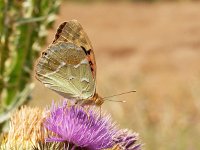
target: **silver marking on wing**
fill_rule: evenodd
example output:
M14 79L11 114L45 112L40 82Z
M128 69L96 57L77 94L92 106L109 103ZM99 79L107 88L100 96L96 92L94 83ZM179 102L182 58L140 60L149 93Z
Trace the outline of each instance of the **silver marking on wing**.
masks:
M61 62L61 63L55 71L48 73L45 75L50 75L58 72L58 70L59 72L61 68L67 64L65 62Z
M82 64L88 64L88 60L86 58L82 60L79 64L73 66L76 68L77 68Z

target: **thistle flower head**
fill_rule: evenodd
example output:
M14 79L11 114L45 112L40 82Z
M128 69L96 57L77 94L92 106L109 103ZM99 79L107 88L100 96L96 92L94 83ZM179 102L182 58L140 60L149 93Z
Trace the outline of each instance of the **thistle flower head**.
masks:
M10 128L5 140L4 141L1 146L2 149L30 149L31 146L35 144L39 141L44 141L45 135L44 136L45 133L44 128L42 124L44 116L43 110L42 110L38 108L22 107L21 109L15 112L11 118L10 124Z
M118 136L117 134L113 139L116 144L120 146L119 147L122 149L131 150L139 150L141 148L141 144L137 144L138 139L138 135L137 133L133 133L129 131L126 129L124 130L122 130L118 132Z
M71 150L137 150L141 150L141 144L138 144L138 134L130 132L129 130L121 130L117 128L115 123L112 122L110 116L101 113L92 107L88 108L84 108L76 105L70 106L64 101L63 105L57 107L53 103L51 110L44 111L38 108L22 107L20 111L15 112L11 119L10 125L10 129L4 140L0 142L0 149L4 150L11 149L22 149L45 150L58 149L62 150L66 149Z
M93 109L88 109L78 106L67 106L66 103L64 105L56 109L53 106L53 108L50 115L47 119L46 117L45 125L47 129L58 135L57 137L51 137L46 140L49 142L58 141L62 142L66 142L70 145L76 145L83 148L95 150L96 149L102 149L110 147L113 145L112 137L116 134L117 130L116 129L115 124L112 123L109 116L100 116L100 113L99 113Z
M122 131L117 128L115 124L111 122L110 116L101 114L93 108L91 107L87 109L79 106L67 106L66 102L61 106L57 108L53 105L51 109L50 115L45 119L44 125L47 129L55 134L55 136L51 136L45 140L48 142L61 142L65 143L66 147L70 149L80 149L93 150L112 149L116 149L116 147L120 147L121 149L128 148L134 148L137 138L137 134L128 135L122 134ZM138 145L138 149L136 146L134 150L139 150L140 148Z

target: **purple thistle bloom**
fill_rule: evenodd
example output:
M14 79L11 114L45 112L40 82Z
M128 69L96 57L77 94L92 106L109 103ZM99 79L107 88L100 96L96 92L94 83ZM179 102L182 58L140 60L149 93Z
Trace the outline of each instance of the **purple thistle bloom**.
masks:
M122 149L129 150L140 150L141 148L141 144L137 144L136 142L138 141L138 134L136 133L132 133L127 130L123 130L119 131L118 135L113 138L115 139L113 139L115 143L119 145Z
M72 105L74 106L68 106L66 102L64 102L63 106L56 108L54 104L49 115L44 122L45 127L50 131L54 133L54 136L50 136L45 142L60 142L65 143L65 148L70 149L100 150L110 148L119 143L119 146L128 150L139 150L140 146L133 149L133 145L135 144L137 138L135 134L128 136L130 135L121 134L121 131L118 130L115 124L111 122L110 116L100 116L100 112L97 111L91 107L87 109L80 106Z

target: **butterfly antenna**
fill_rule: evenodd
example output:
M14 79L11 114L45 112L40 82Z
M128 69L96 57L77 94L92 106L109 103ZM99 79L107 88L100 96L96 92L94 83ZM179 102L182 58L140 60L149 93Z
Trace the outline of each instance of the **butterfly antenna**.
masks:
M116 102L120 102L125 103L126 101L114 100L107 99L104 101L109 101Z
M105 99L113 97L122 95L135 92L137 91L135 90L131 91L130 91L118 94L110 96L104 97L102 98ZM108 101L112 101L114 100L110 100ZM117 101L116 100L116 102L117 102ZM121 100L121 102L122 102L122 101Z

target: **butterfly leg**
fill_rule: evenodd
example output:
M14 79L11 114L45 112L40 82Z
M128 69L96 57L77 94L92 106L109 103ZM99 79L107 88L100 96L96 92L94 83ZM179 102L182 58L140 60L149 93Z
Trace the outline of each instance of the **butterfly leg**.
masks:
M89 120L90 118L89 111L89 107L91 106L87 105L89 106L85 106L84 109L86 114Z
M100 119L101 117L101 113L102 109L100 105Z

